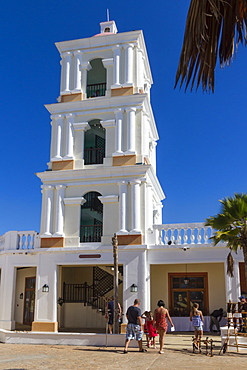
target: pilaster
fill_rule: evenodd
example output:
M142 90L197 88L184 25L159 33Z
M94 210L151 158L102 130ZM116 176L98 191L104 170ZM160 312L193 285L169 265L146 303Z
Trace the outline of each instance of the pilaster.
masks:
M62 66L61 71L61 90L60 95L67 94L70 92L70 77L71 69L72 53L70 52L66 52L61 55L62 58L61 63Z
M124 112L122 108L117 108L119 109L115 109L114 112L116 119L115 141L115 152L111 155L116 156L123 155L123 114Z
M106 90L106 96L109 97L110 97L110 94L111 86L113 83L113 74L114 60L113 58L109 58L107 59L102 59L102 62L107 71L107 75Z
M86 95L87 89L87 72L92 69L92 67L88 61L87 62L83 62L81 63L82 79L82 89L83 99L86 99L87 97L87 93Z
M135 116L136 108L131 107L126 109L127 117L127 150L125 153L125 155L134 155L136 154L135 147Z
M55 188L56 190L55 195L56 193L55 206L55 215L54 213L55 219L54 232L54 236L59 236L63 237L64 235L63 227L64 225L64 204L63 202L66 186L62 185L56 185Z
M133 74L134 60L133 56L134 54L133 50L134 48L134 44L127 44L124 46L125 52L125 78L123 86L125 87L134 85L133 84Z
M116 123L114 119L110 120L108 120L102 121L100 122L102 126L102 127L106 129L106 136L105 149L106 149L105 153L105 157L108 158L112 156L112 144L111 146L112 140L109 130L116 127Z
M42 221L41 226L43 227L41 230L41 237L45 237L53 235L52 234L52 220L53 212L54 190L54 186L48 185L42 185L43 202L42 217Z
M75 117L75 115L70 113L65 115L66 119L66 123L65 128L66 132L65 133L65 151L63 159L66 160L70 160L74 159L73 150L73 143L74 139L73 130L73 125Z
M121 181L118 183L119 187L119 229L117 233L117 235L124 235L128 234L127 227L127 187L128 183L125 181Z
M62 148L63 130L64 116L59 114L60 115L54 115L51 116L52 120L51 125L52 125L52 129L51 148L51 161L58 161L62 159Z
M80 69L82 61L82 57L83 53L81 50L78 50L73 53L74 55L74 87L72 91L72 92L77 93L82 91L81 80L81 69Z
M121 49L119 45L115 45L117 46L113 47L114 61L113 79L113 84L111 87L112 89L119 88L120 86L120 63L121 53Z
M74 123L73 125L75 133L75 137L74 156L76 161L75 166L77 168L82 168L84 164L84 148L85 132L90 129L90 124L89 126L88 122L82 122L80 123Z
M139 234L141 233L140 222L140 210L141 206L140 201L140 187L141 181L132 181L130 182L131 188L131 197L132 203L131 201L132 207L132 228L130 232L130 234Z

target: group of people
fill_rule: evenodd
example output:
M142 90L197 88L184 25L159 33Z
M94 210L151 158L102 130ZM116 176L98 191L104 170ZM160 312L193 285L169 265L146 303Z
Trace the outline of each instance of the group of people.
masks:
M141 312L139 299L135 299L134 304L128 308L126 315L128 322L126 328L126 338L125 342L124 353L128 353L129 342L133 339L138 340L139 352L146 352L147 350L143 348L142 342L143 334L144 332L146 335L147 343L147 347L153 346L153 348L156 348L156 337L159 336L159 354L165 353L163 351L165 335L168 328L168 320L174 331L174 325L168 311L165 307L165 304L163 300L158 300L157 307L153 313L150 311L146 311L142 314ZM204 319L203 314L199 307L199 303L193 303L193 304L190 314L190 320L191 320L195 335L194 340L194 346L199 349L200 342L203 335L203 327ZM210 329L211 333L214 325L215 325L218 332L221 329L219 324L223 316L223 309L221 308L212 312L210 316ZM109 325L110 333L112 333L112 328L114 313L114 304L113 299L108 303L109 319ZM247 304L245 296L239 297L242 306L242 310L247 312ZM122 314L121 305L119 307L120 316ZM242 316L245 320L246 315L242 313ZM145 322L143 326L143 318Z
M147 341L148 347L151 343L155 349L155 337L159 334L159 354L165 353L163 351L165 334L166 334L168 327L167 318L170 323L171 327L174 327L173 323L168 311L165 307L165 303L161 300L158 301L157 306L158 306L155 310L153 316L151 311L145 311L142 315L140 307L140 300L135 298L134 305L129 307L126 314L128 322L126 329L126 338L125 342L124 353L128 353L128 348L129 344L132 339L138 340L139 352L146 352L147 350L143 348L142 344L143 330L143 319L145 319L145 326L144 330L146 330Z

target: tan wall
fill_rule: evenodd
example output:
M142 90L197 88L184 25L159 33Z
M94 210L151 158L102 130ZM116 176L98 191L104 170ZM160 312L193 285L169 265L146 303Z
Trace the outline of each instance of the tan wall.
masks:
M106 326L106 320L104 316L95 309L92 309L91 306L86 306L82 303L66 303L61 307L64 311L64 328L98 328L101 332Z
M225 286L224 263L216 263L206 264L201 263L199 264L187 264L187 268L188 274L191 272L208 272L208 286L209 308L209 312L221 307L225 308L225 299L226 295L225 290ZM152 265L150 269L151 283L151 310L153 311L156 307L157 301L162 298L165 302L167 308L168 306L168 293L169 289L168 284L168 273L174 273L185 272L185 265L173 264L169 265Z
M90 286L93 282L93 268L94 267L90 266L88 267L63 267L62 280L62 282L66 282L67 284L71 283L78 284L87 282Z

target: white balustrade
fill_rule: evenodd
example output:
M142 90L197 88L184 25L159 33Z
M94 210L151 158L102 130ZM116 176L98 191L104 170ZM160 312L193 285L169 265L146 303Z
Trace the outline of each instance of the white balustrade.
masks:
M17 232L17 240L16 249L19 250L31 250L39 247L39 244L38 233L34 231L24 231L20 232ZM14 245L10 245L5 248L6 249L14 249L13 246Z
M209 238L213 236L213 231L211 227L207 226L203 223L187 223L185 224L169 224L155 225L153 226L156 233L155 241L156 245L167 245L168 247L172 247L175 245L203 245L211 243Z

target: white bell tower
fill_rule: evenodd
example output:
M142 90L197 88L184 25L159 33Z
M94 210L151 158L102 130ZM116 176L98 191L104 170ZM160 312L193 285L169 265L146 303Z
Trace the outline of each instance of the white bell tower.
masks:
M60 94L57 103L45 106L51 115L51 141L50 160L47 170L38 174L42 184L41 248L60 247L77 247L99 242L102 247L111 245L111 238L114 233L118 234L119 245L139 245L148 244L152 237L153 225L161 222L161 203L164 195L156 175L156 144L158 136L150 102L150 88L152 84L152 78L142 30L118 33L115 21L100 22L100 33L93 37L56 43L61 59L61 73Z

